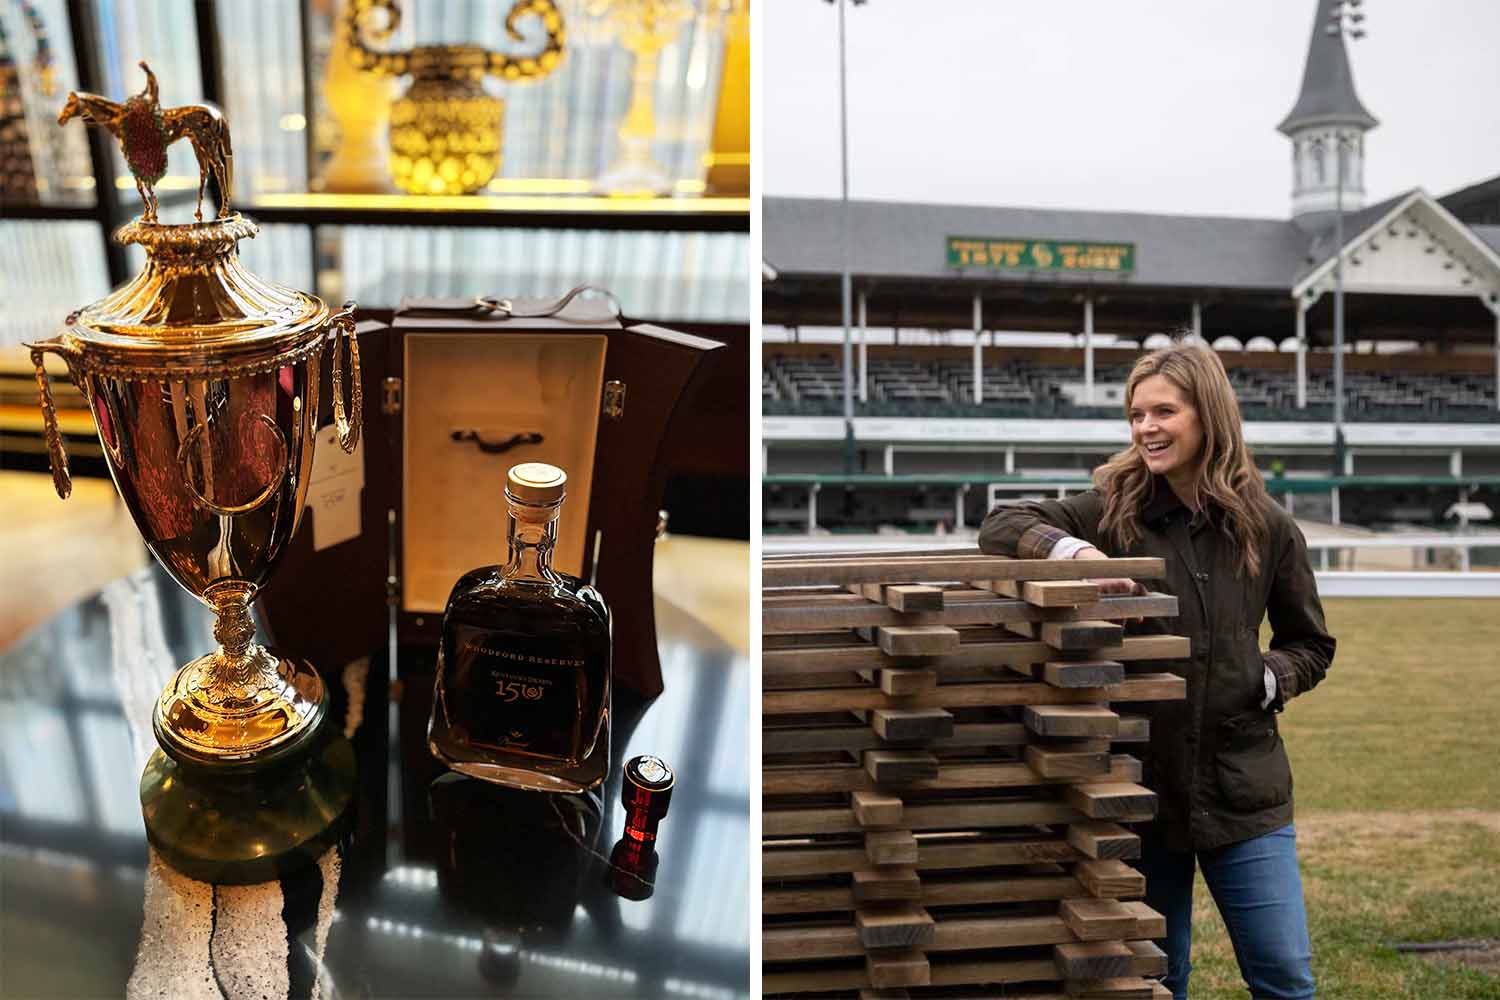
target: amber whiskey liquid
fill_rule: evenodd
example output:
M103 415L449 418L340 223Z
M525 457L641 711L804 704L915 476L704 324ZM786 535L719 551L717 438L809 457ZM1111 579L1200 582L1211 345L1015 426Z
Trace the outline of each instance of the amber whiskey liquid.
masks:
M530 462L511 469L507 484L509 557L505 565L482 567L465 574L455 585L445 610L429 736L429 750L452 770L511 787L554 792L582 792L599 784L608 773L611 635L608 609L597 591L573 577L551 569L565 475L554 467Z

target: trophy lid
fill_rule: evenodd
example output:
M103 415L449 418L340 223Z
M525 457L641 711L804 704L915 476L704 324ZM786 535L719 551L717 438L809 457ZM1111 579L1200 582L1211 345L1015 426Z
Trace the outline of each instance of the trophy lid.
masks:
M115 233L117 242L142 244L149 256L145 269L119 289L72 315L61 341L71 349L79 368L122 376L174 374L230 375L251 373L292 363L318 346L331 312L319 297L262 279L242 266L236 250L238 240L256 235L256 223L236 213L220 220L179 225L134 220Z
M89 93L73 92L58 118L60 124L77 117L116 136L144 203L144 213L113 234L117 243L142 245L148 257L145 269L120 289L68 317L68 328L46 347L63 353L73 368L128 378L200 376L225 377L266 371L299 361L319 346L331 313L317 296L274 284L247 271L238 259L237 242L259 232L255 222L231 211L232 147L228 125L219 110L207 105L161 106L156 78L144 61L140 63L147 82L143 90L120 103ZM191 139L201 173L196 224L160 224L154 186L166 173L168 145L183 138ZM202 196L211 178L218 190L218 217L202 222Z

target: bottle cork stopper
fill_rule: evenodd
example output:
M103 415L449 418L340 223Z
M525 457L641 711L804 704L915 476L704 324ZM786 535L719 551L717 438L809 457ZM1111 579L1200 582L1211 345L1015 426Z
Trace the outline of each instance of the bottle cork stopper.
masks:
M566 475L562 470L549 464L532 462L516 465L509 470L507 480L507 493L513 498L529 504L553 504L562 500L565 495Z

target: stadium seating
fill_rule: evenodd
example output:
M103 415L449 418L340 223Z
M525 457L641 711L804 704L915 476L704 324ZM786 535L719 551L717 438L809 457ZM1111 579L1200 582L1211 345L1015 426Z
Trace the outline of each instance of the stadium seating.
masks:
M868 364L868 403L855 403L858 414L877 416L960 416L1078 418L1115 418L1121 414L1118 405L1088 406L1075 401L1084 379L1083 368L1018 360L982 368L982 404L972 403L973 371L971 364L959 360L871 359ZM1350 421L1413 422L1497 421L1494 379L1474 374L1345 371L1345 418ZM761 387L764 412L769 415L826 415L842 413L842 374L836 353L811 357L766 354ZM1332 375L1321 371L1308 374L1306 409L1297 410L1295 378L1288 372L1251 368L1229 368L1229 376L1247 420L1331 420L1334 399ZM1095 387L1122 386L1128 376L1128 367L1102 364L1095 369Z

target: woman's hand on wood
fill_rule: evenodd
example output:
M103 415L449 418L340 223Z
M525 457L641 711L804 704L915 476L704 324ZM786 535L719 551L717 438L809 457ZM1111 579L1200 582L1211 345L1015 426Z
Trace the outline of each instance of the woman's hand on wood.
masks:
M1149 591L1141 584L1128 578L1091 578L1089 582L1096 584L1099 588L1101 595L1145 595ZM1106 555L1093 546L1085 546L1073 555L1073 559L1107 559Z

